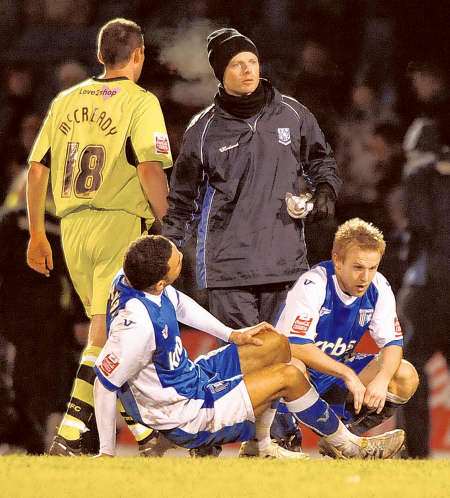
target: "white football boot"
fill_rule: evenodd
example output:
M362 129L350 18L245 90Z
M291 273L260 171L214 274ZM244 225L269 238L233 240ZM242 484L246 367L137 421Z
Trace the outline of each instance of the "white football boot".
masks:
M323 455L338 459L349 459L353 458L366 459L386 459L394 457L400 451L403 446L405 437L405 432L400 429L396 429L377 436L367 437L360 437L356 439L349 440L345 443L338 446L334 446L324 438L321 438L319 442L319 452Z

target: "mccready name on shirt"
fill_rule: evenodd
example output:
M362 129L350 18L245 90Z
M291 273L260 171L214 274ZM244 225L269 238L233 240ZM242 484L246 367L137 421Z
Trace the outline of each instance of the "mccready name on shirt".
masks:
M97 124L100 129L105 132L105 136L114 135L117 133L117 126L112 126L113 122L111 117L109 117L105 111L100 111L99 107L90 108L86 106L78 107L71 111L66 116L66 120L61 122L57 129L67 136L71 129L72 125L76 124L91 123Z

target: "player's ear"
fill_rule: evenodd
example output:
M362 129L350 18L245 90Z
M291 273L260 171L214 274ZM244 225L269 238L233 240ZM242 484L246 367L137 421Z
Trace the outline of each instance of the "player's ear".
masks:
M132 57L133 61L135 64L139 64L140 61L143 56L143 46L140 46L133 50Z
M333 252L332 255L332 260L335 267L335 268L340 269L342 265L343 261L341 257L335 252Z
M167 284L165 280L160 280L153 286L154 290L159 293L162 292Z

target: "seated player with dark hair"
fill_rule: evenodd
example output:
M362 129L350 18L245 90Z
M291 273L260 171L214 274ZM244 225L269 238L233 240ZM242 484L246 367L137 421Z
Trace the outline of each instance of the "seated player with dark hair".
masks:
M304 453L288 451L273 443L266 434L267 425L271 423L274 410L271 406L282 397L289 411L320 434L329 445L344 458L387 458L397 452L403 443L404 433L400 429L372 438L362 438L350 433L300 371L289 363L291 356L288 340L265 322L247 329L233 330L221 323L191 299L171 286L181 271L182 255L173 243L161 236L143 236L130 245L124 260L124 270L119 272L114 281L107 309L108 339L94 366L97 376L94 386L95 410L100 438L100 455L115 455L115 437L116 401L118 396L128 413L138 422L158 430L170 441L187 449L257 439L247 445L246 456L304 459ZM181 341L178 321L211 334L231 344L213 351L193 362L189 359Z

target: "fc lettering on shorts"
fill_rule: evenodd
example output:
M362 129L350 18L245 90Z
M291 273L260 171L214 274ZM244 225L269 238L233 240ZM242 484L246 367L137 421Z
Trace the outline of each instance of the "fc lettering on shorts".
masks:
M303 314L304 315L298 315L295 320L291 328L291 334L302 336L305 336L311 324L313 319L307 315Z
M155 132L154 135L155 151L159 154L168 154L170 150L169 142L168 137L166 134Z
M106 355L101 364L99 368L105 376L107 376L111 375L114 370L116 369L119 364L119 360L114 354L110 353L111 354Z
M395 337L402 337L403 335L401 326L399 321L397 317L395 317L394 321Z

